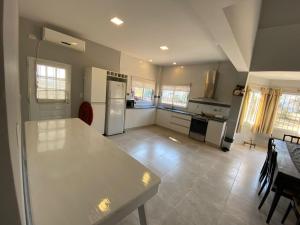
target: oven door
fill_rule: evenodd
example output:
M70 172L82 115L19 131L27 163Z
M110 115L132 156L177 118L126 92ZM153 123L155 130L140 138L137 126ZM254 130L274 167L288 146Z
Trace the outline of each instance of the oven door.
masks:
M193 138L204 142L205 140L206 133L207 129L208 121L207 119L197 118L192 118L190 129L189 136Z

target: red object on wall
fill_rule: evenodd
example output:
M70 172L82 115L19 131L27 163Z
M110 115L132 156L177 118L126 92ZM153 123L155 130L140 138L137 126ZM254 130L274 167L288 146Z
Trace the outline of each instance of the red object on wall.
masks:
M83 121L89 125L91 125L91 124L93 120L93 110L91 104L88 102L84 102L80 105L79 112L79 118Z

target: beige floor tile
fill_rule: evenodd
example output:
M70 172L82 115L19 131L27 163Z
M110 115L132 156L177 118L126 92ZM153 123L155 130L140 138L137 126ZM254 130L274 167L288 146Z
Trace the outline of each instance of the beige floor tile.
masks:
M192 139L186 136L167 129L156 126L151 126L130 130L124 134L108 137L123 150L160 176L162 180L158 194L145 204L149 225L264 225L266 218L272 200L273 194L271 193L261 210L256 209L262 197L257 195L259 185L258 178L261 167L265 159L266 150L258 147L250 150L248 146L234 145L231 151L225 153L218 149ZM289 202L285 199L281 199L270 224L278 225ZM118 225L139 225L137 210L122 220ZM285 224L290 225L295 224L295 217L292 212Z

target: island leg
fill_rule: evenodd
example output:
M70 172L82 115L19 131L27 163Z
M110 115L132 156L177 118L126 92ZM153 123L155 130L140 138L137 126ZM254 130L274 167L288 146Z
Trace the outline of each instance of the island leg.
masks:
M147 225L147 223L145 209L144 205L141 205L138 209L140 224L141 225Z

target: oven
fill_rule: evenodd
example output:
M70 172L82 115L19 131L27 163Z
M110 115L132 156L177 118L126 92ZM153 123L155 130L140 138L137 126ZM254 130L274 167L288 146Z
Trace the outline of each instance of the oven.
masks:
M208 124L208 120L209 119L198 116L193 116L195 117L192 117L190 129L189 135L190 137L203 142L205 141L205 138Z

